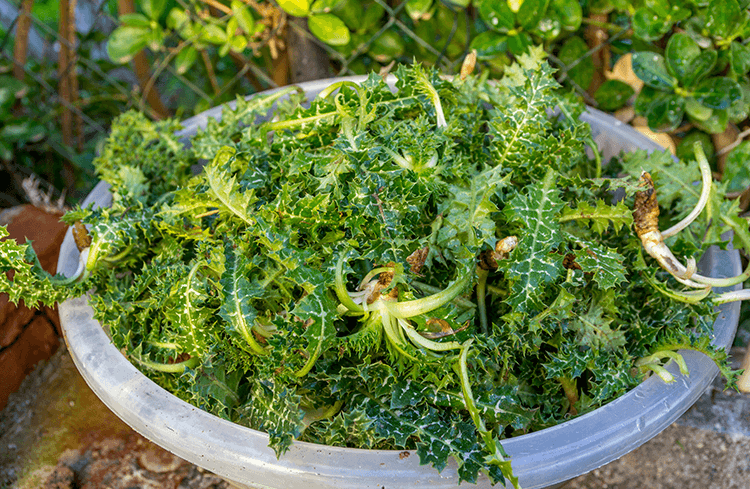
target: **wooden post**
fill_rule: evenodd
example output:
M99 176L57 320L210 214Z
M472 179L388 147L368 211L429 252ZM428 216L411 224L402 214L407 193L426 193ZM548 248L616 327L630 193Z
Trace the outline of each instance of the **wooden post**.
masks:
M31 13L34 1L32 0L23 0L19 13L18 20L16 26L16 32L14 50L14 66L13 71L14 77L20 81L23 81L25 75L24 66L27 58L28 36L31 24Z
M592 55L592 59L595 68L592 83L587 87L581 87L588 90L589 95L593 96L597 89L603 84L605 80L604 72L610 69L610 49L607 43L609 36L605 28L595 25L589 25L585 27L584 34L589 48L592 49L603 44L605 44L601 49ZM589 17L595 21L606 23L608 20L608 14L593 14Z
M66 72L70 67L70 54L67 42L70 22L69 16L70 12L68 0L60 0L60 16L58 33L60 41L59 43L60 47L58 58L58 79L59 77L58 92L59 96L62 102L62 112L61 121L63 141L65 145L72 146L72 114L69 107L71 103L70 90L69 86L70 79Z
M144 52L140 51L133 59L133 68L142 90L147 87L150 77L149 62ZM156 88L152 86L147 93L141 94L147 101L154 114L156 119L163 119L169 117L169 112L163 103ZM118 11L119 15L135 13L135 6L133 0L118 0Z
M329 66L329 60L326 52L312 40L306 24L306 19L298 18L290 18L287 30L287 52L292 84L311 80L322 79L330 77Z
M77 0L68 0L68 21L66 38L69 49L68 60L69 65L66 70L68 78L69 98L71 104L77 104L79 100L79 85L77 75L77 45L75 19L75 9L77 4ZM83 151L83 120L80 111L74 115L75 120L74 129L76 137L78 152Z

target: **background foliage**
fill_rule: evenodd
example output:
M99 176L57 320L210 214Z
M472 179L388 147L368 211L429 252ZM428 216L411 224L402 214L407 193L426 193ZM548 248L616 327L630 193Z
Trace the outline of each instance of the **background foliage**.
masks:
M16 205L27 198L21 182L36 173L49 196L65 194L68 204L78 201L95 183L91 162L114 116L135 107L154 119L189 116L232 99L272 87L317 78L388 71L395 63L421 62L455 74L467 53L476 50L479 69L495 76L529 46L542 45L556 71L556 78L590 105L611 113L662 143L682 158L692 159L692 141L701 140L707 148L715 174L747 211L750 200L749 129L750 101L750 0L275 0L0 0L0 182L0 206Z

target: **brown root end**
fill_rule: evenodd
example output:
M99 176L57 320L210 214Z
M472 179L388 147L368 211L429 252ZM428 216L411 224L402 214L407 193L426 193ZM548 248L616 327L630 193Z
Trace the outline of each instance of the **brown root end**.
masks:
M384 271L379 274L378 283L380 285L380 289L388 287L392 281L395 275L393 271ZM385 265L388 267L394 267L395 265L392 261Z
M495 271L498 267L498 263L494 257L495 253L489 250L483 250L479 255L478 263L478 267L484 270L489 271Z
M419 274L421 271L426 261L429 251L429 247L426 247L415 250L406 260L410 267L410 271L415 274Z
M390 286L394 278L395 274L393 271L383 271L378 276L378 280L369 282L366 288L369 292L366 299L367 304L371 304L380 299L381 297L387 299L394 299L398 298L398 288L394 287L388 291L387 295L382 296L381 291ZM392 262L389 262L385 267L393 267L396 265Z
M80 252L90 246L92 241L87 229L84 224L80 221L76 221L74 224L72 233L73 233L74 240L79 251Z
M477 50L473 50L468 53L463 62L460 71L460 79L465 80L473 71L475 67L477 59Z
M658 232L658 226L659 208L656 195L656 191L653 180L648 172L643 172L641 176L641 182L640 186L646 187L646 190L639 192L635 195L635 200L633 214L635 230L639 238L648 233L654 231Z
M562 265L566 269L581 270L582 268L576 261L576 257L574 253L569 253L565 255Z

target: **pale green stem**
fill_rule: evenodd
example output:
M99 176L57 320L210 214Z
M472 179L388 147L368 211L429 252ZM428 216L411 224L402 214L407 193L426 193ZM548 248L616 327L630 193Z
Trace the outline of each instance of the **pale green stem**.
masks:
M182 373L188 368L195 368L199 363L199 358L191 358L182 362L171 364L167 364L149 361L134 355L129 356L139 364L150 369L166 373Z
M702 190L698 202L691 212L682 220L661 233L663 238L671 237L687 227L700 215L708 201L712 185L712 176L710 167L701 145L701 143L696 141L693 147L698 164L700 168L702 180Z
M683 356L676 352L671 350L661 350L640 359L634 364L638 367L646 367L651 364L659 364L660 361L666 358L674 360L677 364L681 373L686 376L689 376L689 371Z
M408 344L400 327L396 326L394 319L389 313L387 309L383 304L386 301L379 300L376 303L381 315L381 322L387 338L392 346L403 356L413 361L418 359L408 353L405 348Z
M178 347L178 345L174 343L155 341L149 341L148 344L155 347L167 349L176 350Z
M674 376L663 367L657 364L647 364L642 367L646 368L657 374L665 383L670 383L675 381Z
M331 84L318 94L318 98L322 99L326 98L330 95L337 89L341 88L345 86L349 86L356 90L359 93L361 89L359 85L351 81L344 80L337 82Z
M486 290L488 271L478 266L476 270L477 271L478 281L476 289L477 301L480 323L480 328L483 334L488 335L489 331L486 302Z
M706 287L702 289L687 291L676 291L667 287L645 274L642 276L651 286L664 295L680 302L693 304L697 304L707 297L711 292L711 287Z
M346 260L346 253L342 252L336 265L335 282L335 290L337 297L341 303L351 311L360 313L364 312L363 307L355 303L350 297L345 285L343 268Z
M396 317L403 318L408 318L429 312L449 302L461 294L472 280L473 275L470 269L464 271L452 284L438 293L420 299L398 302L392 302L384 301L389 313Z
M430 294L434 294L438 293L443 289L417 281L412 281L411 284L414 287L422 291ZM476 304L462 296L458 296L451 301L458 306L465 308L475 308L478 306Z
M268 123L266 127L272 131L278 131L278 130L291 128L309 123L315 122L338 114L338 112L327 112L308 117Z
M103 257L102 260L109 263L114 263L119 261L126 257L130 252L132 248L132 245L128 245L124 250L119 253L115 255L111 255L106 257Z
M343 407L344 402L340 400L336 400L334 404L329 407L323 414L322 417L324 419L328 419L332 417L338 413L341 409L342 405Z
M507 295L507 290L501 288L493 285L487 284L486 287L488 292L494 295L503 296Z
M727 292L720 294L713 298L713 302L718 305L731 302L747 300L750 300L750 289L742 289L742 290Z
M411 341L417 345L423 348L434 351L446 351L461 348L461 344L455 341L445 342L437 342L426 338L420 335L405 319L397 319L398 323Z
M601 154L598 149L595 142L592 137L587 137L586 139L588 143L590 148L594 155L596 165L595 170L595 174L596 178L600 178L602 171L602 161Z

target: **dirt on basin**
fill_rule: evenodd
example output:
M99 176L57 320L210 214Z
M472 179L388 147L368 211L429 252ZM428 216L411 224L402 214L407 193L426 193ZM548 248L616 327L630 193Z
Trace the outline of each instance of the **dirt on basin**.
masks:
M750 438L739 435L720 434L712 431L673 424L652 440L634 451L607 465L568 482L562 489L750 489Z
M0 489L230 489L230 484L158 447L133 431L116 417L91 391L78 373L66 349L62 347L48 362L38 367L24 382L18 392L10 397L8 407L0 413ZM638 449L607 465L568 482L562 489L750 489L750 440L745 425L736 422L748 415L743 406L749 397L723 392L719 383L698 402L681 420ZM743 412L719 432L719 421L727 419L726 412L738 410Z
M18 392L10 396L8 406L0 414L0 488L29 489L164 489L228 489L230 485L213 474L208 473L162 449L136 433L116 417L93 393L79 374L64 346L47 363L40 366L26 378Z
M750 396L727 388L723 378L717 377L709 388L692 407L673 424L650 441L619 459L567 483L562 489L750 489ZM731 349L732 367L737 370L745 353L745 348L736 347Z

